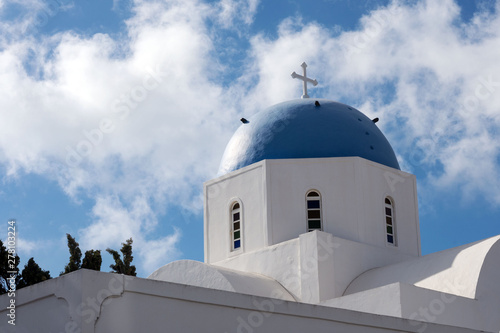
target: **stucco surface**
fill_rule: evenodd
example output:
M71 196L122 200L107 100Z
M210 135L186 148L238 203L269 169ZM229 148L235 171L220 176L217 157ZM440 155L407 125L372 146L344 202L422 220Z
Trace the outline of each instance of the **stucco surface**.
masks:
M273 279L259 274L242 272L215 266L191 260L180 260L166 265L152 273L148 278L150 279L183 284L207 288L221 290L266 297L276 298L293 301L294 299L286 289Z
M418 332L418 328L412 320L370 314L347 310L260 297L154 280L86 270L81 270L32 286L19 290L17 298L17 326L8 325L6 320L0 320L0 333L62 332L102 333L117 332L126 333L149 332L295 332L318 332L375 333ZM436 324L429 324L425 333L472 333L478 331ZM0 309L5 309L9 300L8 295L0 295ZM0 317L6 319L6 310L0 310Z
M500 267L498 263L498 255L500 251L500 236L495 236L484 240L435 253L396 264L370 270L362 274L352 282L345 292L346 295L375 288L397 282L409 284L428 289L439 291L473 299L477 297L477 291L481 289L480 281L487 287L488 293L500 294L500 288L496 282L500 274ZM488 257L489 252L493 254Z
M334 157L328 158L289 159L264 160L215 179L208 181L204 184L205 206L205 262L211 264L236 256L255 251L296 238L307 231L306 193L313 188L321 194L322 210L322 230L335 236L409 256L420 256L420 240L416 186L416 181L413 175L358 157ZM230 208L235 201L241 203L242 247L236 251L231 251ZM387 246L384 199L389 196L393 199L397 239L398 246Z

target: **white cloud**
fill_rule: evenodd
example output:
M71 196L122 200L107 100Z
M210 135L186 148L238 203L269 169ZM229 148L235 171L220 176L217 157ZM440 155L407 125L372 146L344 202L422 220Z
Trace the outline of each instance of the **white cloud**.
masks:
M4 42L0 56L0 112L1 116L0 161L8 167L9 175L17 175L20 170L37 173L58 181L63 189L77 201L81 195L89 195L97 201L93 209L94 222L81 230L82 243L87 248L101 248L118 244L133 235L137 253L147 253L143 249L165 244L164 257L173 258L180 233L154 238L152 230L156 228L156 214L163 214L170 200L189 209L199 202L199 192L193 189L215 173L228 136L233 129L227 124L236 123L233 104L213 79L217 75L212 44L203 21L208 7L193 0L174 3L141 3L135 8L136 14L128 23L129 35L125 40L114 40L107 35L99 34L88 37L67 32L37 40L25 38ZM147 267L157 260L144 257Z
M17 235L16 242L16 252L23 255L27 257L33 255L36 251L42 245L40 241L31 241L18 236Z
M150 273L162 266L174 260L179 258L180 253L176 247L180 240L181 234L180 230L176 229L174 233L161 239L149 241L139 248L141 249L139 253L142 259L142 264L144 271Z
M2 0L0 3L0 39L2 42L11 41L23 36L28 37L35 33L48 23L51 19L59 13L71 9L74 5L74 0L50 0L46 1L42 0ZM7 10L10 6L15 7L16 16L9 15Z
M473 196L479 194L491 202L499 205L500 179L499 175L500 137L500 65L497 60L500 55L500 19L498 14L480 12L468 23L460 23L459 8L453 1L423 1L410 6L398 2L371 12L362 18L359 30L342 32L336 37L334 29L329 29L316 23L302 24L300 20L286 21L280 26L278 38L273 40L260 36L253 39L254 66L260 71L260 80L252 92L263 99L262 105L285 99L300 88L286 74L297 67L304 59L309 65L309 75L318 79L320 85L312 94L351 102L356 106L369 105L381 119L380 125L385 129L396 151L405 160L401 162L412 170L424 166L430 169L437 164L443 164L443 170L436 169L428 178L429 186L458 187ZM388 94L384 84L394 91Z
M19 32L33 22L34 14L20 21L1 24L1 33L17 31L10 39L0 39L0 161L14 176L20 171L37 173L56 180L65 191L76 200L85 195L95 199L92 224L81 228L80 237L88 249L118 245L132 235L146 271L164 259L176 257L180 232L154 237L158 216L172 204L179 204L188 209L200 210L200 184L214 175L227 140L236 127L239 116L250 115L270 104L300 96L300 84L290 78L290 72L299 70L302 60L309 64L309 74L321 82L311 93L369 108L369 112L378 117L397 151L411 169L440 162L443 170L428 177L434 186L459 186L499 204L500 183L498 158L500 154L500 86L484 86L483 80L500 81L500 19L498 14L480 13L468 24L459 23L459 8L451 1L429 1L410 6L397 2L386 8L380 8L363 17L359 30L339 32L339 28L301 22L299 18L287 19L279 26L277 39L261 34L249 37L251 45L244 74L228 85L221 82L225 70L235 70L219 64L218 52L208 22L219 22L226 30L238 22L251 23L258 7L258 1L224 1L211 5L193 0L156 2L136 0L125 38L116 39L104 34L82 36L69 31L36 40ZM393 86L393 94L382 93L383 84ZM418 148L422 155L411 155Z
M260 1L258 0L221 0L217 6L219 10L218 15L218 20L221 25L226 28L234 27L235 23L242 21L245 25L249 25L253 22L254 16L256 13L258 5Z
M93 210L94 220L93 224L80 230L79 235L83 248L102 249L110 248L119 249L124 241L129 238L133 238L133 249L136 257L135 262L138 267L146 272L150 273L155 269L177 258L180 253L176 248L181 236L180 230L175 229L174 233L162 238L154 237L158 221L157 220L154 212L146 200L142 197L138 197L127 207L123 206L119 199L115 197L99 197Z
M144 199L139 197L131 203L131 208L124 207L117 197L99 197L93 209L93 213L95 220L94 224L80 231L80 237L85 248L95 248L102 249L114 244L118 244L131 237L135 238L150 231L157 223L156 219L151 209L148 204Z

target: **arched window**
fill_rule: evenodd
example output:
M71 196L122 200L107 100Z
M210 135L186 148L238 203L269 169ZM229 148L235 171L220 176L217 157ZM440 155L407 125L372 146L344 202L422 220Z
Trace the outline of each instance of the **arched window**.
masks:
M241 248L241 209L240 204L237 202L232 205L231 210L231 235L232 249L233 251L238 249Z
M306 198L307 220L307 230L309 231L318 230L322 230L322 225L321 202L321 197L318 191L312 190L307 193Z
M386 233L387 243L391 245L396 246L396 223L395 218L393 201L388 197L386 197L385 200L385 217Z

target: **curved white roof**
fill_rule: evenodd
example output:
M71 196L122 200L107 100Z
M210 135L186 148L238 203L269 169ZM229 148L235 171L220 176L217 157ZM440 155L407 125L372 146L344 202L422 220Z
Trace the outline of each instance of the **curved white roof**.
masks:
M295 301L292 295L280 284L275 280L269 277L263 275L232 270L191 260L180 260L168 264L160 268L151 274L148 278L151 279L188 285L220 290L222 290L271 298L276 298L291 301Z
M500 235L480 241L446 250L396 264L370 270L362 274L352 281L344 293L346 295L368 290L397 282L409 284L424 288L448 293L473 299L477 298L489 293L500 295L500 267L499 263L500 253Z

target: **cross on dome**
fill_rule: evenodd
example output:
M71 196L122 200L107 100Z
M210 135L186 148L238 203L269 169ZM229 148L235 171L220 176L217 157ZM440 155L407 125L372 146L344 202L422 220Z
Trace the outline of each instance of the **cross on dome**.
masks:
M301 97L302 99L307 98L309 98L309 95L307 93L307 82L309 82L313 84L313 86L317 86L318 82L315 78L314 80L307 77L306 73L306 69L307 65L304 61L301 65L303 69L303 75L298 75L295 71L291 74L292 78L296 78L302 80L303 82L303 94Z

